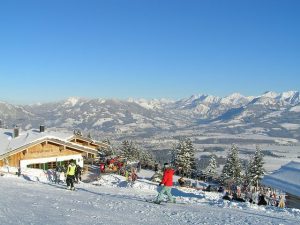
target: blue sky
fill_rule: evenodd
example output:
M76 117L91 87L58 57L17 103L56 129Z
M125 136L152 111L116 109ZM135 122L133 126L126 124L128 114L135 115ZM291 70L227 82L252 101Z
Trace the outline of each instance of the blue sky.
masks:
M234 1L226 0L172 0L168 1L158 0L87 0L83 1L70 0L32 1L0 0L0 100L15 103L29 103L59 100L72 96L78 96L92 98L159 98L163 97L176 99L199 93L203 93L224 96L234 92L240 92L245 95L258 95L267 90L282 91L300 89L300 1L284 0L238 0Z

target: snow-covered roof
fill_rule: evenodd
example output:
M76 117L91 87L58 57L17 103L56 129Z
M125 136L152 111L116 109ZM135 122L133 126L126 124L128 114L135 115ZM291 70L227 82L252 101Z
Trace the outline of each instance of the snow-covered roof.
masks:
M44 132L39 132L41 131L35 129L31 130L25 131L20 130L19 136L15 138L13 136L13 130L11 129L0 129L0 155L4 154L36 141L41 140L46 138L57 139L64 141L67 141L74 136L73 132L67 131L55 131L47 130Z
M278 170L274 171L272 174L264 176L262 183L264 185L281 190L287 193L300 197L300 162L291 161L291 162L283 166Z

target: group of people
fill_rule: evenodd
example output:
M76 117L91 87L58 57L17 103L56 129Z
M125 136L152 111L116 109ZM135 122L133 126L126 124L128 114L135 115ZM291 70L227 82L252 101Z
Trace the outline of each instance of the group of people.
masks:
M242 194L239 188L237 188L234 192L223 190L224 195L222 199L231 201L232 200L242 202L249 202L253 204L262 205L268 205L283 208L285 207L285 195L281 193L278 197L276 194L277 193L273 191L273 192L269 189L265 189L263 188L259 189L253 188L252 190L246 191Z
M280 193L279 198L275 192L268 189L261 188L260 191L254 188L247 192L242 193L240 187L236 186L233 191L229 191L225 190L223 186L219 186L218 192L223 192L223 199L226 200L232 201L232 200L240 202L249 202L253 204L262 205L270 205L282 208L286 207L285 206L285 195ZM162 180L158 186L162 186L161 190L160 190L158 195L154 202L159 204L163 199L165 195L169 202L175 203L176 201L174 197L172 196L171 191L173 184L173 176L175 171L168 163L164 163L164 171ZM180 186L184 186L186 183L185 179L181 176L178 181ZM209 185L204 191L210 191Z
M68 165L66 173L67 177L66 176L67 189L71 190L75 190L74 183L75 180L78 183L81 178L81 168L78 164L77 166L74 160L71 160L70 164Z
M106 159L105 161L101 161L99 164L99 170L100 176L102 173L109 172L117 172L121 170L124 167L125 163L118 157L114 158Z
M66 167L62 165L57 165L54 171L54 176L52 181L58 184L61 182L65 181L67 185L67 189L71 190L75 190L74 183L78 183L81 181L82 167L81 169L80 165L76 164L75 160L71 160L67 167Z

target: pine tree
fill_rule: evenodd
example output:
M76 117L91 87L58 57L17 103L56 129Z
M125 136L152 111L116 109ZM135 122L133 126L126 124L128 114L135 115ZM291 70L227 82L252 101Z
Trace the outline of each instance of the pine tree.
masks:
M197 169L196 166L195 151L195 149L192 143L191 139L187 138L185 142L186 142L186 145L190 155L190 160L191 172L197 171L195 170Z
M146 151L140 151L139 157L138 159L141 163L141 165L147 166L154 167L155 161L152 154Z
M137 160L139 159L139 155L140 153L136 145L131 141L126 140L124 141L123 141L120 149L121 151L121 155L129 160Z
M250 161L247 173L248 175L249 184L251 185L258 186L260 181L262 178L264 174L264 168L263 153L262 155L261 150L257 145L255 153L253 157Z
M230 179L232 180L236 183L240 183L241 181L241 165L240 160L238 154L238 149L236 145L232 145L232 146L226 160L226 162L223 168L221 178L224 181L228 180L226 179Z
M173 151L174 153L174 164L176 168L178 168L180 175L182 175L186 172L184 168L185 168L185 164L183 155L185 151L185 144L183 140L180 140L179 142Z
M102 142L107 145L104 145L100 146L100 149L99 147L98 152L100 157L104 155L105 156L110 156L115 155L116 151L115 153L115 149L114 147L111 143L109 139L106 139L103 141Z
M195 156L195 150L190 139L186 139L184 140L180 140L178 144L174 149L172 153L172 160L173 164L177 167L180 173L180 175L190 176L192 172L196 169Z
M207 176L214 177L217 175L217 170L216 172L217 167L217 163L216 160L215 155L211 155L211 156L208 167L206 168L205 173Z

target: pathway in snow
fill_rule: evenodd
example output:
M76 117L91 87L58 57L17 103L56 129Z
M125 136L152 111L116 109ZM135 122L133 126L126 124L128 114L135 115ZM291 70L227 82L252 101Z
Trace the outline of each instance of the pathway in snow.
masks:
M282 212L276 211L253 209L245 209L221 207L217 204L212 204L208 201L193 203L193 199L187 198L185 200L191 203L185 205L177 204L171 204L157 205L145 202L144 199L155 196L155 191L141 189L100 186L96 186L89 184L81 184L77 185L77 191L67 191L63 185L45 184L36 182L26 181L20 178L12 178L0 177L0 199L1 203L0 212L0 224L13 225L19 224L34 225L48 224L51 225L104 224L126 224L130 225L137 224L211 224L228 224L232 225L237 224L300 224L300 218L298 213L294 215L289 212L283 211Z

